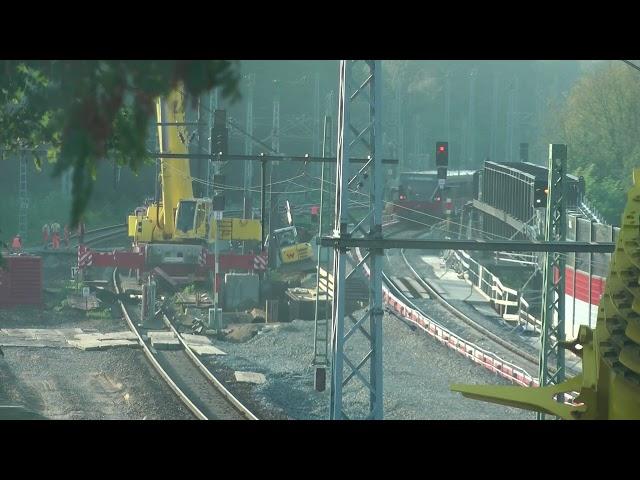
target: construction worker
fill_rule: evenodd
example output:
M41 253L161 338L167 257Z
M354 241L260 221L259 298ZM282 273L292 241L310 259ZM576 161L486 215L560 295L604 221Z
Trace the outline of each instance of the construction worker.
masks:
M51 229L52 239L53 249L59 249L60 243L60 224L54 221L51 225Z
M45 249L49 248L48 247L50 232L50 225L47 223L45 223L42 229L43 241L43 248Z
M60 236L58 232L54 232L52 236L52 245L54 250L55 250L59 249L60 245Z
M84 243L85 225L83 221L80 221L78 225L78 229L77 233L78 233L79 244L83 244Z
M12 243L12 249L14 253L20 253L22 250L22 242L20 234L18 234L13 238Z
M67 224L65 224L64 227L64 238L65 248L69 248L69 229Z

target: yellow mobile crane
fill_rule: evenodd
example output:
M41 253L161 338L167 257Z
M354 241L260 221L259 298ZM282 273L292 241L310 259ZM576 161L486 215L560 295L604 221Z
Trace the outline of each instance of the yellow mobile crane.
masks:
M463 385L452 385L451 390L460 392L466 397L554 415L564 419L640 419L640 209L640 168L633 172L633 185L629 193L620 231L599 310L595 329L582 325L574 342L564 342L564 346L582 358L582 374L556 385L535 388L531 387ZM580 392L573 405L558 402L553 398L559 394L573 391Z
M214 243L216 236L216 222L212 220L213 210L212 198L194 198L189 158L161 158L161 173L162 199L140 209L128 217L128 232L136 245L144 245L146 249L146 263L153 265L176 263L183 264L199 264L202 251L202 247ZM181 135L179 127L185 124L185 112L183 95L178 87L166 98L157 99L157 114L160 154L187 154L186 139ZM221 226L219 236L219 240L261 240L261 225L259 220L225 219L219 222Z

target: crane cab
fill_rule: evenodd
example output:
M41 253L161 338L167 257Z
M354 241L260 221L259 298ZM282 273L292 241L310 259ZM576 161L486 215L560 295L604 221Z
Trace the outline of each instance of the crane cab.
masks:
M210 241L210 218L212 211L212 200L207 198L199 198L197 199L184 199L179 201L176 212L175 230L174 237L176 240L190 242L198 242L206 243Z

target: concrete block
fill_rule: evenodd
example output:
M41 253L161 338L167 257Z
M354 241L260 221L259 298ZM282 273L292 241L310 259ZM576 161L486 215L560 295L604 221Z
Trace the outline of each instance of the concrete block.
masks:
M120 338L122 339L106 339L102 338L102 334L97 333L95 334L78 334L74 339L66 341L68 344L76 348L87 351L109 349L107 348L122 347L137 348L139 345L137 340Z
M136 334L130 331L121 331L119 332L113 332L101 334L100 339L101 341L110 340L132 340L136 342L137 338Z
M137 341L122 339L116 339L112 340L101 340L100 343L103 348L122 347L126 347L135 348L139 346Z
M69 340L68 343L74 347L86 351L92 351L99 350L103 348L101 342L95 339L83 339L79 340Z
M209 345L193 344L195 345L188 344L191 349L198 355L226 355L226 353L220 350L213 345Z
M251 372L235 371L234 373L236 381L245 383L262 384L266 383L266 378L263 374L255 372Z
M181 348L181 345L178 339L172 332L160 331L154 331L152 332L148 332L148 336L153 347L160 350L176 350Z
M173 340L165 340L151 339L151 345L158 350L177 350L181 349L181 344L177 339Z
M211 342L209 338L203 335L198 335L192 334L184 333L180 335L189 346L196 345L211 345Z
M224 297L225 310L229 311L240 310L245 310L258 304L259 298L259 276L254 274L229 273L225 274Z
M173 332L169 331L148 331L147 333L147 337L152 340L155 339L160 340L165 339L169 340L170 339L175 339L176 337Z

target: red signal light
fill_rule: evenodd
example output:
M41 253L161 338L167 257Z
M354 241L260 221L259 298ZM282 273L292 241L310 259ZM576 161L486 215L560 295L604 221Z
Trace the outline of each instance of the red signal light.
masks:
M443 146L439 146L438 150L441 152L444 152L445 151L445 147Z

